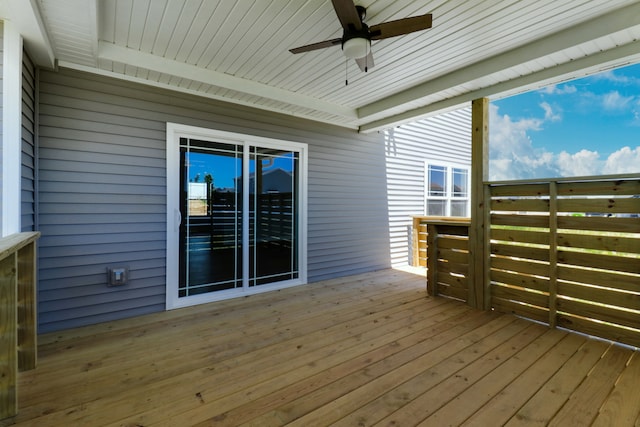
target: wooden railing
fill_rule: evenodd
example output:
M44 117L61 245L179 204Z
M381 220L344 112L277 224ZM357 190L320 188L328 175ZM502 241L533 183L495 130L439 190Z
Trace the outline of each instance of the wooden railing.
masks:
M27 232L16 234L0 239L0 420L16 415L18 407L17 400L17 378L18 372L35 368L37 360L36 317L36 240L39 236L40 232Z
M469 230L470 222L469 218L414 216L413 221L413 241L414 265L427 266L427 289L429 296L441 295L467 302L470 298L469 292L472 291L469 280L469 267L472 260L469 248Z
M490 231L488 269L490 304L494 310L509 312L538 321L640 347L640 197L640 177L619 177L590 178L494 183L487 184L487 190L490 195Z
M549 180L498 182L485 184L485 196L491 207L485 211L484 255L474 256L468 237L469 223L451 218L413 217L413 264L427 267L427 290L430 295L442 295L462 300L474 307L474 293L483 288L486 300L484 308L511 313L556 327L560 327L640 347L640 175L627 176L595 177ZM472 283L468 273L474 269L482 269L484 278L482 286Z

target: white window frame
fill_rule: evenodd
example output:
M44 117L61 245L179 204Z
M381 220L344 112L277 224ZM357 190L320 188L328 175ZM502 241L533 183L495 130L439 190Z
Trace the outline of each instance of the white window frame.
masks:
M445 217L451 217L451 207L452 201L459 201L466 200L466 211L470 214L471 204L471 165L467 164L435 160L425 160L424 169L424 214L428 216L428 204L429 200L438 200L445 201ZM446 169L446 194L443 196L430 196L430 181L429 166L441 167ZM453 197L453 169L462 169L467 171L467 197Z
M166 300L166 310L255 294L305 284L307 280L307 203L308 163L307 159L308 145L303 143L261 137L173 123L168 122L166 126L167 196ZM299 212L298 278L281 282L248 287L248 262L243 269L243 286L238 288L185 297L178 297L179 279L179 233L181 221L179 193L180 171L180 138L201 139L244 146L245 156L249 154L249 146L255 146L291 149L300 153L299 165L300 169L299 179L300 197L299 201L300 205ZM243 226L248 226L248 215L244 215ZM248 162L245 162L244 174L248 177ZM243 251L248 251L249 245L243 241ZM244 197L249 197L249 190L245 187ZM243 259L248 259L248 253L243 253ZM248 233L243 233L243 238L248 238ZM248 200L245 200L244 206L248 206Z

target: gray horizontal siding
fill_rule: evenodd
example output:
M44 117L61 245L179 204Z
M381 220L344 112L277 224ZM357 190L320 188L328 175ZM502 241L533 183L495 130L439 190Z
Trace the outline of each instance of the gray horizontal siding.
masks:
M40 240L39 310L40 330L45 332L163 310L165 298L166 178L165 125L169 122L307 143L309 147L308 244L309 282L390 267L384 134L360 135L352 131L266 112L93 75L63 69L58 72L44 71L40 73L39 112L39 217L42 236ZM130 269L130 284L124 287L110 288L106 287L106 267L126 264Z
M411 237L411 215L425 215L425 160L432 160L471 165L471 108L467 107L462 109L414 122L386 131L385 147L387 167L387 189L389 205L390 253L392 266L407 265L410 261L409 257Z

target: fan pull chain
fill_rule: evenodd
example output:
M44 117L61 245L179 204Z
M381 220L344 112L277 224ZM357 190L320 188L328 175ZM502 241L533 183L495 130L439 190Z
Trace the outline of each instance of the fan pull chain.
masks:
M346 59L345 62L345 86L348 86L348 59Z
M369 72L368 71L368 62L369 52L367 52L367 48L365 46L365 73Z

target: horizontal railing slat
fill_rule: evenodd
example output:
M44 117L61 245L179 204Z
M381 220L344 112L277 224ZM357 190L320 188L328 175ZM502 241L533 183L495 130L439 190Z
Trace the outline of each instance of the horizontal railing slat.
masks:
M500 298L493 296L491 301L492 307L498 311L512 314L545 323L548 321L548 309L520 303Z
M437 258L446 260L449 262L460 264L468 264L469 253L457 250L452 250L438 247Z
M467 289L466 278L467 277L456 275L455 276L451 274L442 272L438 272L437 279L439 284L445 284L449 286L465 289Z
M640 274L640 263L637 258L632 258L606 254L567 251L565 250L558 250L558 264L573 265L606 270L620 271L629 273Z
M525 196L529 197L534 196L549 196L549 183L519 183L517 184L504 184L492 186L491 191L491 195L495 197L516 196Z
M619 327L613 324L604 323L577 316L572 316L558 313L558 326L577 331L586 334L600 337L614 341L625 343L633 346L640 347L640 331Z
M492 269L490 273L491 280L509 285L518 286L543 292L549 292L549 279L545 277L536 276L528 274L515 273Z
M505 286L495 285L492 288L492 296L503 299L516 301L541 307L547 308L549 299L548 295L541 294Z
M605 305L620 307L633 310L638 310L640 306L640 293L635 294L624 292L619 292L590 286L578 285L559 281L558 286L558 294L565 297L568 297Z
M564 216L558 216L558 229L566 229L583 230L607 232L634 233L640 233L640 218L618 217L586 217Z
M575 266L567 266L561 265L557 267L557 276L559 280L569 281L579 283L596 285L597 286L610 288L623 291L638 292L640 288L640 276L622 273L617 271L605 271L582 268Z
M499 240L508 242L512 242L549 245L549 233L537 230L528 230L508 229L492 228L490 234L492 240Z
M491 213L491 225L496 225L518 227L525 227L529 228L533 227L542 228L549 228L549 215L528 215L506 214L499 214Z
M640 179L621 179L619 180L599 180L583 182L559 182L557 191L559 196L591 195L594 194L626 195L635 195L640 194Z
M605 306L601 304L595 304L581 301L559 298L557 302L558 310L564 312L579 316L595 319L638 329L640 326L640 312L624 311L616 308Z
M532 262L528 260L520 260L511 258L495 257L491 257L491 265L492 269L498 269L524 273L525 274L538 275L546 277L549 277L549 262Z
M491 253L495 255L542 261L549 261L549 250L541 248L508 244L492 243L491 246Z
M495 211L517 211L540 212L547 212L549 209L549 199L527 199L523 198L517 199L505 198L507 199L491 199L491 209Z
M462 301L466 301L468 297L468 291L466 288L462 288L449 286L439 286L439 295L451 297Z
M605 214L624 213L633 214L639 212L638 205L640 205L640 200L631 197L621 198L608 198L562 199L558 199L558 212L581 213L601 213Z
M572 233L558 233L558 246L574 248L593 249L591 250L606 251L621 252L640 255L640 238L634 238L621 236L609 235L578 234Z
M469 265L465 263L443 262L437 262L437 269L438 273L441 273L452 274L450 273L462 275L466 277L469 271Z

